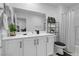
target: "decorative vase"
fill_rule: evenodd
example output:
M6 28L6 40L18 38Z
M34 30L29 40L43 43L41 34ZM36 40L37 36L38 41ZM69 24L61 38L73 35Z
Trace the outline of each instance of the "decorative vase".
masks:
M16 33L14 32L10 32L10 36L16 36Z

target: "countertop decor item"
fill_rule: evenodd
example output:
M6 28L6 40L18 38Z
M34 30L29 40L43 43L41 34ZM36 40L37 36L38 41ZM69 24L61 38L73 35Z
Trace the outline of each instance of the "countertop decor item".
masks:
M37 34L39 34L39 30L35 30Z
M15 36L16 35L15 30L16 32L16 25L14 24L10 24L9 26L10 36Z
M56 21L54 17L48 17L48 23L56 23Z

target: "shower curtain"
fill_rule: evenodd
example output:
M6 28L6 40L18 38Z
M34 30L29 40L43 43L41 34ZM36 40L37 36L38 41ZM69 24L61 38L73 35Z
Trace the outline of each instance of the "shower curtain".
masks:
M75 34L74 21L74 11L72 10L71 9L68 13L68 17L69 15L67 22L68 20L69 25L68 23L68 35L66 36L68 36L66 40L67 46L68 51L72 53L73 54L75 50Z
M65 43L66 45L66 49L65 50L72 54L73 52L74 54L74 49L75 45L74 47L75 43L75 36L74 23L73 19L74 15L74 11L70 10L69 11L62 13L62 17L61 28L62 35L61 42Z

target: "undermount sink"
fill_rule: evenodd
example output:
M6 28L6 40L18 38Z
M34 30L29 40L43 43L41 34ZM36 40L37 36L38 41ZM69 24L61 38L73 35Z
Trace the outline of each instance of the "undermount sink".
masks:
M24 34L22 35L26 35L28 34Z

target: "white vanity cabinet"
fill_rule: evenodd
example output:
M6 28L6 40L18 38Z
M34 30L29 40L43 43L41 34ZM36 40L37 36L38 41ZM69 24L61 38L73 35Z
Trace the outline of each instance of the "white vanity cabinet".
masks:
M36 38L37 40L37 56L46 56L46 37L44 36L43 36Z
M24 56L36 56L36 39L33 37L29 38L24 39L23 44L24 42Z
M21 39L13 39L11 40L4 40L3 43L4 44L3 47L3 53L4 51L3 55L8 56L22 56L23 54L23 44Z
M46 35L44 36L39 36L27 37L23 38L25 37L21 38L17 38L13 39L15 38L11 39L3 40L2 43L3 47L2 48L3 52L2 50L3 53L2 54L6 56L44 56L48 55L46 56L53 55L54 51L53 53L54 45L54 36L50 35Z
M46 56L46 37L34 37L30 38L24 39L24 56Z
M46 42L47 50L47 56L55 54L54 53L54 36L47 36L47 41L46 39L47 44Z

